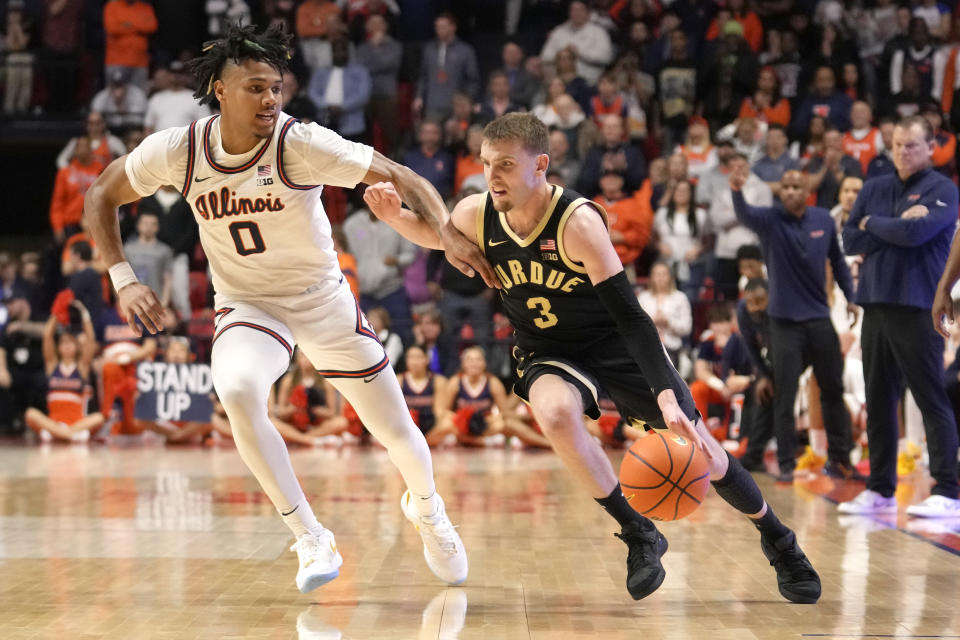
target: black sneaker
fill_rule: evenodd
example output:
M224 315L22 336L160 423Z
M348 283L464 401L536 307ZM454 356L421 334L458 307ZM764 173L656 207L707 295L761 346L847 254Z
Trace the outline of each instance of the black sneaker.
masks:
M854 467L848 463L836 461L829 461L824 465L823 474L835 479L850 480L860 482L866 482L867 478L863 475Z
M628 545L627 572L627 590L635 600L639 600L653 593L662 583L665 577L665 571L660 560L667 550L668 544L666 539L651 522L636 521L624 526L621 533L615 535Z
M817 602L821 594L821 584L819 576L797 543L795 533L791 531L772 543L765 537L761 536L761 543L762 551L776 571L779 590L784 597L793 603L812 604Z

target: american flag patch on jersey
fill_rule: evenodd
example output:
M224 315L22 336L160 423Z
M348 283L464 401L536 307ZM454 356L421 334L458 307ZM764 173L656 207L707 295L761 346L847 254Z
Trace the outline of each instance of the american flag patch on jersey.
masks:
M271 165L259 165L257 168L257 177L269 177L271 174L272 168L271 170Z
M556 251L556 241L553 239L540 239L540 251Z

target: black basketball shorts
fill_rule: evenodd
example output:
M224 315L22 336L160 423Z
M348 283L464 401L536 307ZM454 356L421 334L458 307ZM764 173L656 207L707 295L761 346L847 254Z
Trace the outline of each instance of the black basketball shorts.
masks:
M558 376L575 386L581 394L584 415L596 420L601 416L597 398L602 394L610 398L627 423L641 424L654 429L666 429L655 395L638 367L619 338L591 345L590 349L573 357L569 355L559 356L543 352L528 352L518 347L513 350L516 361L514 391L524 402L529 402L529 393L533 384L540 376L549 374ZM695 422L699 416L688 387L668 360L674 379L673 387L678 403L688 418Z

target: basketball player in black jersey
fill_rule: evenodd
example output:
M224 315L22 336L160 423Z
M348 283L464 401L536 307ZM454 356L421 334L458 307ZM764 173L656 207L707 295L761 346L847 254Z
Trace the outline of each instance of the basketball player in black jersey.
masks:
M547 128L533 115L514 113L498 118L485 128L481 154L489 192L465 198L453 210L449 223L478 243L498 276L504 308L515 329L518 344L515 392L530 404L537 421L566 466L623 528L618 536L629 546L627 588L632 597L639 600L658 588L666 576L660 560L668 544L651 521L636 513L623 497L612 464L585 428L583 416L598 417L597 395L602 389L616 404L623 417L656 428L666 428L695 443L709 458L711 480L718 494L752 521L761 534L761 548L776 570L780 593L791 602L815 603L822 592L819 577L799 547L794 533L779 521L765 501L753 477L712 438L696 410L689 390L669 361L652 321L640 306L610 240L603 208L573 192L548 184ZM366 200L371 209L409 239L424 246L439 247L438 236L409 211L401 208L399 197L388 182L367 189Z

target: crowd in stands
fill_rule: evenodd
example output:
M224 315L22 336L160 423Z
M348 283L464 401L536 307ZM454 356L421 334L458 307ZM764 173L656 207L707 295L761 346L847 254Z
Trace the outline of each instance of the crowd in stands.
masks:
M173 187L119 210L125 251L140 280L157 290L171 317L167 336L135 338L111 306L111 289L82 220L83 193L105 166L154 131L187 124L210 113L193 99L187 62L230 21L283 24L297 39L283 89L286 112L374 146L427 178L450 204L486 189L479 154L484 124L510 111L531 111L550 128L550 182L592 198L607 211L612 243L679 372L692 384L698 407L721 439L740 440L739 451L756 467L771 433L768 343L751 328L766 310L769 289L759 237L738 218L728 178L738 165L750 169L742 194L754 208L778 204L785 173L798 169L810 204L829 210L840 230L865 179L894 172L889 150L895 120L920 113L935 129L935 170L957 181L956 125L960 125L960 13L938 0L520 0L451 3L395 0L109 0L98 14L81 0L7 0L3 28L3 110L8 118L62 113L85 118L59 154L49 212L51 232L46 252L0 255L0 422L9 432L42 424L48 385L74 368L90 372L88 388L77 392L101 413L73 430L134 434L148 427L176 440L177 427L141 424L131 413L136 363L145 359L202 362L209 358L213 310L206 265L190 207ZM454 440L472 447L511 440L534 446L547 445L523 407L509 392L511 332L493 291L450 266L441 254L412 246L364 208L360 191L326 188L323 195L345 275L398 370L413 413L433 444ZM296 357L271 409L287 441L304 444L363 439L363 427L330 387ZM845 361L844 400L856 440L863 428L863 378L858 372L859 332L846 321L846 299L831 279L828 292ZM816 382L802 379L797 425L810 433L808 463L825 454ZM607 443L624 443L635 431L615 418L592 428ZM209 424L187 431L193 437L230 436L217 405ZM76 435L58 426L41 430L66 439Z

